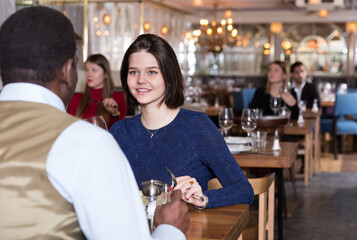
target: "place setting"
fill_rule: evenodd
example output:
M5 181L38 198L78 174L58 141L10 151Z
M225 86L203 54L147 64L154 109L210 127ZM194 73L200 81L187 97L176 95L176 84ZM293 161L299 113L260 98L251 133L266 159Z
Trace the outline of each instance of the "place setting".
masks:
M266 151L267 137L267 132L260 130L254 130L257 128L257 124L258 118L256 109L243 109L241 120L241 126L243 130L247 132L247 137L241 136L225 136L225 140L229 149L232 154L247 153L251 153L267 155L272 155L275 153Z

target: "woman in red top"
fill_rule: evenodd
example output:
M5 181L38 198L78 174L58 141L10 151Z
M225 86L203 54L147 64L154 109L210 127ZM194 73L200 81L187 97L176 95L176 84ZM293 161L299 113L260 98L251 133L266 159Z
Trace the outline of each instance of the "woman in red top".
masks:
M67 109L68 113L82 118L83 119L98 115L102 115L106 121L108 128L110 128L113 123L125 117L127 109L124 94L120 92L114 92L114 84L108 60L102 54L96 54L89 56L85 64L85 73L86 85L84 93L75 93Z

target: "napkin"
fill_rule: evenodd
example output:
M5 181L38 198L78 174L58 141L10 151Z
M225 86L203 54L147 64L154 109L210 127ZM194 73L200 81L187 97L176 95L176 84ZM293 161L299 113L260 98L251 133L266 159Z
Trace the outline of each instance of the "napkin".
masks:
M245 151L249 151L251 150L251 146L247 145L228 145L228 147L231 153L233 154Z
M230 136L225 139L227 144L249 144L250 142L248 138L249 137L234 137Z

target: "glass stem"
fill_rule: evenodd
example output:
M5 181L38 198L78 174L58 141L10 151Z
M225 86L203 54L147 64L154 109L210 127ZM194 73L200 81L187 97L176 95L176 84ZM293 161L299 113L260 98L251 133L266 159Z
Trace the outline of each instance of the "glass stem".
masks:
M228 136L228 132L226 128L224 128L224 135L223 133L224 137L226 137Z

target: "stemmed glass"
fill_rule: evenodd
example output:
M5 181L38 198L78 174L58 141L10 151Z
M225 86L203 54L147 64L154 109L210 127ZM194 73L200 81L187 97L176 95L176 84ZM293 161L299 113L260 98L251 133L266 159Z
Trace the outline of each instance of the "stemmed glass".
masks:
M232 108L221 108L219 112L218 120L220 127L222 127L224 131L223 132L223 136L226 137L228 136L228 131L233 125L234 117Z
M84 119L84 121L88 122L94 125L102 128L106 130L108 130L105 120L103 116L99 115L100 116L95 116Z
M256 127L257 125L256 114L254 109L243 109L241 119L241 125L243 130L247 132L247 136L250 137L251 133Z
M279 97L271 97L270 100L270 107L272 111L273 111L275 116L276 116L281 106L281 98Z

